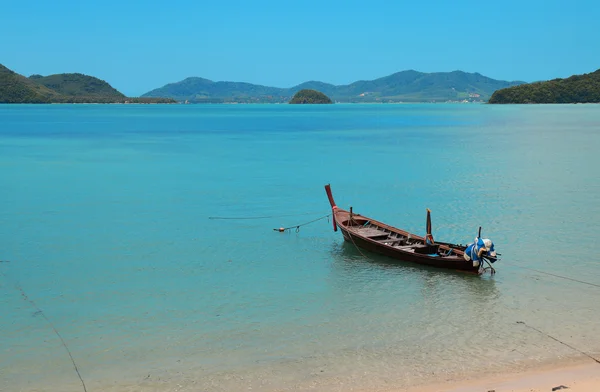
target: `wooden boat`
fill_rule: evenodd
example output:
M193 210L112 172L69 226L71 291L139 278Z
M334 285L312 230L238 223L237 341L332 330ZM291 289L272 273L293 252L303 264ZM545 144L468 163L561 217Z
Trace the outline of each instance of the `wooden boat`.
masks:
M481 273L487 269L494 271L488 261L495 262L495 257L489 257L480 261L466 260L465 255L466 246L444 242L435 242L431 232L431 220L430 211L427 209L427 227L425 236L420 236L388 225L376 220L353 212L351 206L349 211L337 207L333 198L329 183L325 187L332 210L333 224L335 232L339 228L345 240L353 243L356 247L384 255L397 260L436 267L463 271L473 273ZM483 267L483 261L488 262L488 268Z

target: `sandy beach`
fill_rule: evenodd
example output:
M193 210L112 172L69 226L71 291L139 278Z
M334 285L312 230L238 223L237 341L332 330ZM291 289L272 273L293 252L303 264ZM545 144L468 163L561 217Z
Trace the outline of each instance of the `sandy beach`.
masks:
M406 392L515 392L567 391L572 392L600 392L600 364L588 359L580 363L567 366L561 365L555 365L524 372L520 374L510 374L488 378L483 375L481 379L424 386L407 389Z

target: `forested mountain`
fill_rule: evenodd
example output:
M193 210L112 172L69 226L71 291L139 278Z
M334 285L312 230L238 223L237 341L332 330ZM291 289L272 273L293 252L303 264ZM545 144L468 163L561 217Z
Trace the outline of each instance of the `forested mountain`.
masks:
M66 73L62 74L56 74L47 76L33 75L28 78L60 94L69 96L80 97L108 97L123 98L126 96L121 93L104 81L94 77L78 73Z
M155 98L128 98L104 81L94 77L77 73L57 74L48 76L34 75L28 78L15 72L0 64L0 103L175 103L173 99Z
M176 83L172 83L146 93L142 97L169 97L180 101L201 102L288 102L293 95L303 89L318 90L338 102L419 102L464 100L487 101L495 90L523 83L524 82L510 82L495 80L476 73L468 73L460 71L433 73L425 73L409 70L368 81L359 81L346 85L334 85L317 81L309 81L291 88L281 88L234 82L214 82L205 78L190 77Z
M499 90L494 93L488 103L498 104L519 103L519 104L528 103L600 103L600 69L592 73L580 75L575 75L565 79L556 79L548 81L525 84Z
M36 82L16 73L0 64L0 103L44 103L49 102L53 99L58 98L60 94Z

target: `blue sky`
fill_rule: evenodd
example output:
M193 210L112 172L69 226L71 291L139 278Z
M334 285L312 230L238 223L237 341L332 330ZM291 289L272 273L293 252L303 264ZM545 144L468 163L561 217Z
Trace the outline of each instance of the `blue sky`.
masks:
M596 18L600 15L600 1L511 1L494 2L483 0L419 1L282 1L163 1L111 0L97 1L75 0L35 1L3 1L0 14L0 63L23 75L77 72L93 75L105 80L127 95L138 96L154 88L194 75L214 80L242 81L286 88L312 79L340 85L380 77L406 69L428 72L460 70L479 73L496 79L534 81L590 72L600 68L600 29Z

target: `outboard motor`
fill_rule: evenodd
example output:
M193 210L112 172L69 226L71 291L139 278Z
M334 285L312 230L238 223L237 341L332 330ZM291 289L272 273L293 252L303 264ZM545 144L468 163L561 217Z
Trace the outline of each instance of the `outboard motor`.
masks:
M473 243L468 245L464 252L464 256L465 260L469 261L473 261L473 266L478 268L484 259L485 259L493 263L497 260L497 255L494 246L493 242L489 239L484 239L476 237Z
M490 262L494 263L497 259L497 255L493 242L489 239L483 239L484 244L486 249L487 249L487 252L485 256Z

